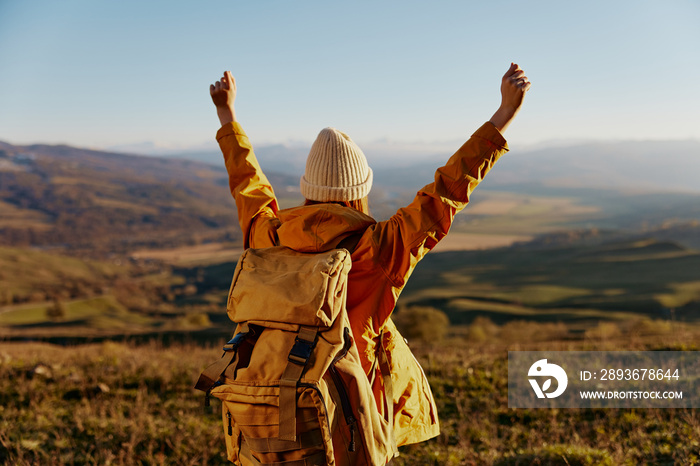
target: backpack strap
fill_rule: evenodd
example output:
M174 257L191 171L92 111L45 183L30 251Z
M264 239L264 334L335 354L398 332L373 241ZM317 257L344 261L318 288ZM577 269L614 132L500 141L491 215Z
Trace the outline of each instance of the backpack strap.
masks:
M232 363L237 355L237 347L241 344L249 337L254 335L255 331L250 328L247 323L241 323L237 329L238 331L231 340L227 342L223 349L224 353L221 359L210 365L202 372L194 388L208 393L219 380L221 376Z
M288 362L280 380L279 399L279 439L292 441L296 441L296 437L297 385L314 348L318 331L318 327L311 327L301 326L296 338L295 343L288 356Z
M338 249L346 249L352 254L355 250L361 238L363 233L356 233L358 234L353 234L341 240L335 248Z

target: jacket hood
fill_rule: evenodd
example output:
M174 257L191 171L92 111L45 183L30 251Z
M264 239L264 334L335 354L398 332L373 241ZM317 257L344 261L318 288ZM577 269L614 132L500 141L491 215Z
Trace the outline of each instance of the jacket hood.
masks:
M317 252L326 251L337 247L340 242L351 236L360 234L370 226L377 222L367 215L352 208L331 203L296 207L279 211L277 214L281 224L277 231L279 242L290 248L300 252Z

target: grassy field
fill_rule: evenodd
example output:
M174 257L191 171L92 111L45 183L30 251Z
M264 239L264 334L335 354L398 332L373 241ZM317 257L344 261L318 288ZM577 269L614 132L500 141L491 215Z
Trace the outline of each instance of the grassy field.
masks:
M214 413L204 413L201 394L191 387L202 368L220 355L217 346L205 347L188 344L168 347L155 343L140 346L107 342L95 345L61 347L37 343L0 343L0 463L21 465L38 464L227 464L218 401L214 400ZM606 338L604 331L591 331L586 336L531 343L531 335L553 335L551 324L530 324L528 331L514 331L482 320L467 327L454 328L441 343L411 340L411 346L426 371L439 407L441 434L435 439L416 445L402 447L396 465L652 465L698 465L700 454L700 416L695 409L509 409L507 405L507 350L650 349L696 350L700 329L684 323L671 334L659 335L655 326L617 333L614 339ZM481 331L489 333L488 339L471 339Z
M431 306L446 312L453 323L468 323L478 316L490 317L498 323L514 319L574 323L591 326L601 320L616 321L633 321L641 317L672 320L695 321L700 318L700 284L698 280L700 268L700 253L674 243L646 239L597 244L546 248L520 247L487 251L455 251L426 257L409 282L401 301L404 306Z
M133 267L120 261L111 262L103 261L85 260L64 255L52 254L42 251L24 248L14 248L0 247L0 306L9 305L14 302L33 301L46 299L47 295L54 294L58 296L70 297L73 288L89 288L92 292L99 282L107 284L133 273Z
M205 284L200 266L180 268L149 259L130 259L116 257L112 260L91 260L38 250L0 247L0 338L12 336L19 338L44 337L126 335L162 331L185 330L212 326L207 313L216 314L225 298L218 289L227 289L234 266L230 263L225 267L231 271L222 273L220 263L206 267L212 275ZM223 283L213 275L226 275ZM211 291L213 285L218 291Z
M602 206L590 203L571 197L527 195L520 193L497 192L491 191L480 191L474 196L476 200L465 209L465 214L457 217L454 227L455 230L486 234L511 234L530 235L554 231L577 224L585 224L589 222L595 222L603 216L603 210Z

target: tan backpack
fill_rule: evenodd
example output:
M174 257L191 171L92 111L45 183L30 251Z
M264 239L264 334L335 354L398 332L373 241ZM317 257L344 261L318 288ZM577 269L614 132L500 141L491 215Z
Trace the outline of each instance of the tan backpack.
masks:
M343 248L317 254L301 253L282 247L245 250L237 265L229 294L227 309L230 319L238 324L233 338L224 347L224 356L202 373L195 387L222 400L222 410L228 459L237 464L300 466L325 465L382 465L398 454L392 428L393 410L391 383L386 356L382 349L378 355L387 400L375 400L353 339L346 310L347 278L351 266L350 253ZM386 419L380 414L376 403L385 403Z

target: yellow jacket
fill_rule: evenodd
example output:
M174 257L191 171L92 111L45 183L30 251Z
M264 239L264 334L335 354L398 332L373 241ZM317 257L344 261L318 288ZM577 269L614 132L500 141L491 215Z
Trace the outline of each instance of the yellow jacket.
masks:
M273 189L259 166L248 138L240 125L234 122L225 125L217 132L217 139L224 155L231 191L237 205L239 221L244 237L245 247L261 248L282 245L301 252L315 252L333 249L348 236L361 236L352 255L352 267L348 280L347 310L356 344L366 373L371 381L376 401L382 415L384 410L383 389L376 354L381 334L391 370L394 395L394 433L398 445L417 443L438 435L439 429L436 406L425 374L389 317L401 292L418 261L447 234L455 214L465 207L471 193L501 155L508 150L506 141L492 123L486 123L435 173L435 181L420 189L413 201L386 221L379 222L356 210L335 204L320 204L279 210Z

